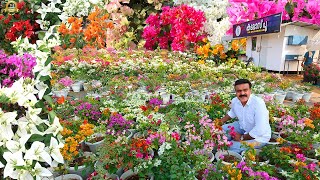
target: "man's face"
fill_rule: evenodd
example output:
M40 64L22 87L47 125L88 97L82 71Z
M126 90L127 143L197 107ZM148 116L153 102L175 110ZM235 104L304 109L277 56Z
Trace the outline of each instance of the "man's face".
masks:
M240 84L235 86L236 95L242 104L245 104L248 100L251 94L251 90L248 83L244 84Z

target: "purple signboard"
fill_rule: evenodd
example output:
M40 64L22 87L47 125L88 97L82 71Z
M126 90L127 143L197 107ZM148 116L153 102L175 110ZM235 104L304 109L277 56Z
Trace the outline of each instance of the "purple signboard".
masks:
M268 16L258 19L246 22L239 24L233 25L233 38L237 38L250 36L259 35L263 34L276 33L280 32L280 28L282 19L282 13L272 15Z

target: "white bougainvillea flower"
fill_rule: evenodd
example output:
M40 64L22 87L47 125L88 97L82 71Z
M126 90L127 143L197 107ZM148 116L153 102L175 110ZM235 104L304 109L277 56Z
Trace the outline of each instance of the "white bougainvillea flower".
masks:
M47 30L50 25L50 21L43 20L37 19L39 20L35 20L37 21L35 22L39 24L41 29L43 30Z
M15 137L13 138L17 140L10 140L6 142L6 145L7 149L13 153L17 152L19 151L24 152L26 151L25 144L28 140L30 138L31 134L24 134L23 136L19 137Z
M62 132L63 128L60 123L59 120L59 118L57 117L55 117L53 122L54 123L50 124L49 128L45 131L46 134L50 134L52 133L55 137L61 130ZM48 123L48 121L45 122Z
M61 0L49 0L51 3L56 4L61 4L62 3Z
M50 146L45 148L46 151L51 155L53 159L59 163L64 163L64 161L63 157L60 152L60 149L64 147L65 146L61 143L59 144L56 138L51 137L50 144Z
M56 6L57 3L52 2L48 4L48 8L47 11L48 12L58 13L63 12L58 8Z
M31 174L28 170L22 169L17 169L17 170L13 172L13 176L17 177L16 179L30 180L34 180L33 176Z
M12 130L12 126L10 125L5 125L1 124L0 127L1 136L0 137L0 142L7 142L7 141L12 139L14 135L13 131Z
M44 178L42 177L47 177L52 176L52 173L47 169L43 167L38 163L36 163L34 168L33 171L32 175L37 178L35 179L37 180L41 180Z
M43 123L43 121L38 115L41 113L42 109L40 108L32 108L30 106L26 112L26 119L30 122L36 125L38 125L42 123Z
M48 89L48 85L47 85L42 82L38 83L36 85L37 90L39 91L38 94L39 99L42 99L46 90Z
M30 121L24 116L18 119L19 128L17 132L19 135L21 132L25 132L25 131L29 134L35 134L44 135L46 134L42 132L38 130L38 129L35 124Z
M30 149L26 151L24 158L27 159L34 160L42 162L47 162L50 166L52 161L51 157L48 152L45 151L45 144L41 142L37 141L35 141L31 146L31 148Z
M42 21L44 18L45 20L45 18L47 14L47 10L45 9L49 8L43 3L42 2L41 8L40 8L35 12L38 12L41 16Z
M6 161L7 163L4 169L4 178L9 177L14 178L12 179L17 179L18 175L19 174L15 173L15 166L25 166L26 164L22 157L22 153L23 152L19 151L14 153L8 152L4 152L3 157Z
M6 125L13 124L17 124L17 122L15 118L16 118L17 114L17 112L16 111L12 112L3 112L1 108L0 109L0 124Z

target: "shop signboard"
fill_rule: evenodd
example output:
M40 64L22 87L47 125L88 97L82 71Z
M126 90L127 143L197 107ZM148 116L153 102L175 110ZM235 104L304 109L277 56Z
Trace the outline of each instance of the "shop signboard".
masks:
M282 13L279 13L268 16L239 24L233 25L233 38L239 38L243 37L259 35L272 33L276 33L280 32L281 23L282 19Z

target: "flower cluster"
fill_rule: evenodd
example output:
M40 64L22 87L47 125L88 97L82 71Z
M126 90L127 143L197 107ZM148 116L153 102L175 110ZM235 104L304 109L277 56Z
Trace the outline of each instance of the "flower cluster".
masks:
M278 178L273 177L268 174L267 172L261 171L255 171L250 167L245 164L247 163L243 161L241 162L237 165L237 169L238 167L242 172L247 174L251 177L254 177L258 179L263 178L261 179L270 180L278 180Z
M81 48L85 46L90 46L94 47L101 48L106 46L107 30L113 28L113 22L108 20L109 16L106 12L96 7L96 10L90 13L87 19L88 23L84 29L82 28L83 24L83 18L69 17L67 23L62 23L59 27L59 31L61 34L63 41L63 46L64 48L68 47L73 48L71 47Z
M134 122L130 120L126 120L120 113L112 113L109 119L106 123L107 126L108 127L106 128L110 130L106 133L111 133L120 134L125 130L129 129L132 125L133 123Z
M266 0L260 1L262 0L247 1L249 0L243 1L234 0L230 1L231 6L228 8L228 12L230 19L231 24L237 24L258 18L264 17L270 15L277 13L282 12L282 21L300 21L319 25L320 23L319 17L320 11L318 7L320 2L316 0L310 0L307 2L303 0L287 1L288 0L283 1L279 1L271 0L273 1Z
M85 139L86 137L90 136L94 133L93 129L94 125L87 122L89 121L85 120L83 122L79 121L70 122L68 121L62 121L64 126L64 128L61 134L62 134L65 139L65 143L63 148L60 151L65 160L70 161L72 161L76 159L81 154L80 151L81 146L79 143Z
M31 3L27 1L21 1L16 4L17 12L12 13L6 12L2 14L0 14L0 22L1 26L0 35L0 46L7 52L13 53L12 45L10 43L14 41L21 36L30 39L32 43L35 43L38 37L35 33L39 28L39 24L35 23L36 15L37 14L33 14L31 10Z
M218 1L214 0L176 0L174 1L176 5L186 4L198 10L200 10L204 12L206 17L206 21L204 25L205 32L208 34L208 39L212 45L215 45L221 43L221 39L225 34L228 29L229 29L230 25L228 14L227 15L226 10L229 5L229 4L228 0L222 0Z
M320 66L317 64L312 63L312 64L309 65L304 67L304 76L307 80L308 78L308 81L315 81L320 78Z
M149 25L144 28L142 37L146 40L145 47L148 49L153 49L158 46L162 49L168 49L170 48L175 51L184 51L192 45L202 40L204 36L201 30L205 21L205 17L203 11L198 11L193 8L186 5L181 5L173 8L167 7L162 7L162 14L150 15L145 22Z
M14 55L9 56L5 54L1 49L0 51L0 76L2 80L0 82L0 87L2 86L6 86L11 87L14 82L20 78L32 78L34 77L33 70L36 64L36 58L31 55L27 53L22 56Z
M70 77L66 76L66 77L60 79L58 82L59 83L65 87L70 87L73 83L73 81Z
M98 105L92 104L89 102L83 102L79 104L81 105L76 106L75 111L74 110L75 115L83 119L87 119L88 121L93 123L96 124L97 122L101 117L101 113Z

